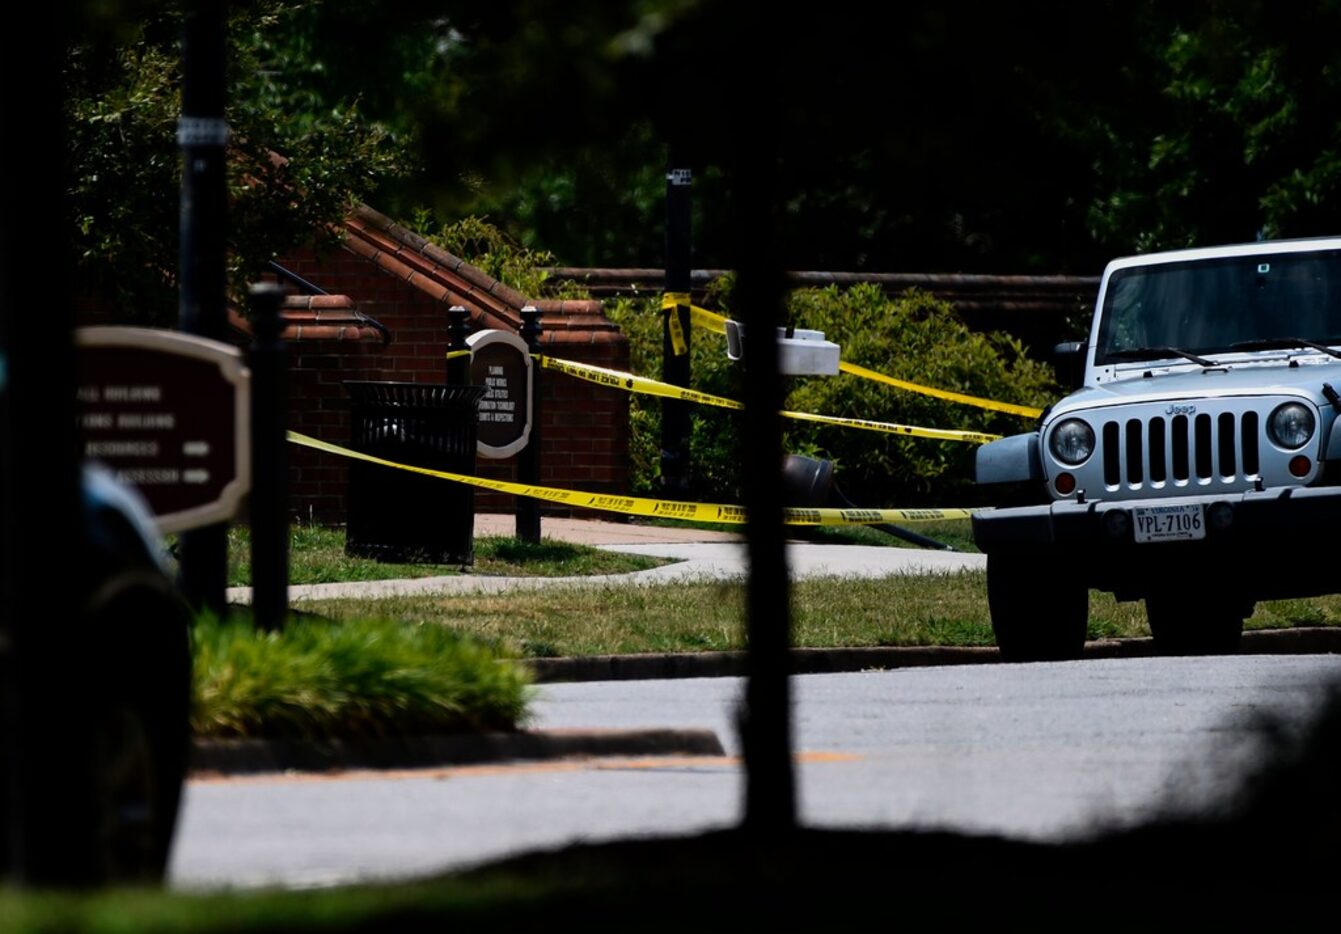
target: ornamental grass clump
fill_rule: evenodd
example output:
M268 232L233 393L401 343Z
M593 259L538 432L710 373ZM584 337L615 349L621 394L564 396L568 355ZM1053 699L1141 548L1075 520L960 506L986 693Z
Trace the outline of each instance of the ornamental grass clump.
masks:
M525 718L528 693L526 672L478 641L438 625L417 625L378 619L328 620L308 617L292 619L281 633L259 633L247 619L201 620L194 630L195 675L192 725L196 736L335 739L515 729Z

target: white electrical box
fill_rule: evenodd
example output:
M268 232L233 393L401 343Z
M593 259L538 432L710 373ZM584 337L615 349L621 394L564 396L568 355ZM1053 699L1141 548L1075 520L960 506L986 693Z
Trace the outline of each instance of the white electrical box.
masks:
M779 327L777 331L779 358L779 372L783 375L794 376L837 375L839 371L840 347L835 343L826 340L822 331L795 328L791 329ZM742 359L745 327L742 323L728 319L726 323L727 349L728 358L734 361Z

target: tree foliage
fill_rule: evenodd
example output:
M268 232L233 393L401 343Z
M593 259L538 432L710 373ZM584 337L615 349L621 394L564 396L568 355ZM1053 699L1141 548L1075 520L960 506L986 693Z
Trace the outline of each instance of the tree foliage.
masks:
M1341 6L1331 0L1309 0L1286 8L1254 0L1218 0L1201 4L1171 7L1151 4L1138 14L1139 38L1124 72L1122 107L1111 107L1078 133L1095 156L1097 190L1089 213L1094 238L1132 251L1267 238L1335 233L1341 165L1341 50L1332 39L1341 27Z
M168 324L176 318L175 273L178 257L180 154L175 137L180 105L180 16L172 10L159 10L120 34L88 34L71 49L66 73L75 247L81 286L128 320ZM233 296L241 296L270 259L302 243L333 240L330 224L339 221L352 201L367 196L379 183L403 170L398 140L359 113L356 100L318 101L302 86L312 62L292 53L302 39L294 26L309 4L268 0L234 8L228 23L228 121L231 132L228 169L229 280Z
M547 251L524 247L487 219L470 216L448 223L438 221L431 210L421 208L416 211L412 225L419 234L454 255L465 259L474 266L528 297L564 292L562 283L550 283L545 268L554 264L555 256Z
M775 51L770 100L780 146L780 224L788 268L1096 273L1108 257L1140 250L1331 232L1339 195L1341 52L1332 40L1341 25L1341 3L1305 0L1285 8L1259 0L1216 0L1195 4L1123 0L1064 5L1036 0L1004 5L951 0L915 0L890 13L841 0L806 18L752 18L749 5L704 2L614 5L603 18L583 3L577 16L525 2L501 5L526 16L527 30L508 29L497 17L481 36L465 27L448 82L460 88L422 112L453 145L435 156L445 173L473 180L455 191L458 206L500 217L522 242L552 250L563 263L656 265L661 261L661 179L668 143L677 142L696 171L695 265L732 266L730 138L740 104L732 95L742 46L766 41ZM545 58L542 43L562 34L557 54ZM505 135L524 135L525 144L509 148Z
M1065 5L1039 0L1003 5L957 0L910 0L891 14L855 0L838 0L800 19L720 0L580 0L558 5L537 0L410 0L387 6L352 0L256 0L235 6L230 28L234 282L253 274L258 262L337 217L346 198L366 197L400 218L427 202L444 221L486 215L524 248L552 252L558 264L661 265L662 204L668 145L695 169L695 266L734 266L733 140L742 107L769 108L779 145L779 237L786 267L888 271L1095 272L1114 254L1181 245L1329 232L1339 197L1341 54L1331 40L1341 23L1341 3L1303 0L1285 10L1260 0L1212 0L1194 5L1121 0ZM128 37L88 39L72 51L69 68L78 243L84 276L117 302L160 314L171 306L167 283L175 264L177 19L143 3ZM771 74L743 76L741 49L764 43L773 51ZM760 99L743 102L738 89L747 77L769 89Z

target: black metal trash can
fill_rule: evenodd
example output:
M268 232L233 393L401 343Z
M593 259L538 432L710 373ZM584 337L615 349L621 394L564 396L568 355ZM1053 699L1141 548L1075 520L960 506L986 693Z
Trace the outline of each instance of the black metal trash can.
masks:
M351 461L349 479L346 554L391 562L459 564L473 563L474 489L467 485L359 461ZM484 387L393 382L347 381L351 410L351 447L359 452L410 465L463 474L474 474L479 400L486 391Z

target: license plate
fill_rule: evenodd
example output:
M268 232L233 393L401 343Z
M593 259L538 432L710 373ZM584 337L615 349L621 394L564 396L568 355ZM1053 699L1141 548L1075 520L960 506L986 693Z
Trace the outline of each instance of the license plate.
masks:
M1135 541L1139 543L1199 540L1206 536L1202 505L1183 505L1184 506L1137 507L1133 509L1134 531Z

